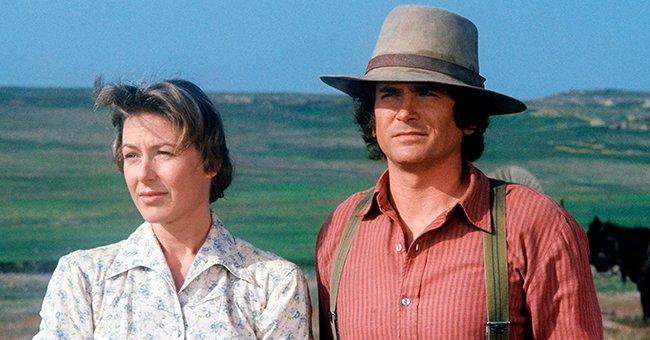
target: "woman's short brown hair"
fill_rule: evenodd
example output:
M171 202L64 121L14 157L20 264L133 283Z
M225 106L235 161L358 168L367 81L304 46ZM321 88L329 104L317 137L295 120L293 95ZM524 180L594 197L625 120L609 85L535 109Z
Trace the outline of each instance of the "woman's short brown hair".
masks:
M165 80L148 84L129 85L122 83L104 86L101 77L97 77L93 95L96 105L109 105L112 113L112 122L116 134L113 146L114 161L119 170L123 173L123 165L122 142L124 122L128 118L143 112L156 113L167 119L181 130L181 147L194 147L201 153L205 172L213 171L217 173L212 180L210 191L210 199L211 203L224 196L224 192L231 182L232 178L232 164L226 144L222 121L219 113L205 93L196 85L191 82L180 79Z

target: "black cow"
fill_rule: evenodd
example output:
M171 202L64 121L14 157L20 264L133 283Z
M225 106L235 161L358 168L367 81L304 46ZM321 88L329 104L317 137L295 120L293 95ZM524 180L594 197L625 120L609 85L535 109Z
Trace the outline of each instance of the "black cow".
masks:
M625 227L609 222L602 222L596 216L589 226L588 235L590 246L590 263L594 265L597 271L605 272L615 265L619 265L622 281L625 282L627 277L636 283L641 297L641 302L645 319L650 320L650 229L643 227Z

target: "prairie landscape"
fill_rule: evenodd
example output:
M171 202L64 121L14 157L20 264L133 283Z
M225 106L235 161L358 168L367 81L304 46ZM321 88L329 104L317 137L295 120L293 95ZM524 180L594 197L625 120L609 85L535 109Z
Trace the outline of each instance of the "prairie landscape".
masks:
M126 238L142 219L132 204L120 174L114 168L110 149L113 134L108 111L93 108L90 89L26 88L0 88L0 277L0 339L27 339L36 332L39 320L38 313L50 273L59 257L73 250L107 244ZM367 159L364 146L352 119L352 102L345 96L283 93L211 93L211 97L222 114L229 147L235 163L235 178L224 199L212 204L231 232L261 248L272 251L298 264L313 278L314 241L320 225L334 207L351 193L372 186L385 165ZM487 150L476 164L486 173L505 165L518 165L536 175L546 193L562 204L585 228L595 216L627 226L650 226L650 92L632 92L616 90L569 91L528 101L529 111L516 115L493 117L487 133ZM607 339L650 338L650 328L643 323L638 294L632 282L623 283L617 273L593 273L603 314Z

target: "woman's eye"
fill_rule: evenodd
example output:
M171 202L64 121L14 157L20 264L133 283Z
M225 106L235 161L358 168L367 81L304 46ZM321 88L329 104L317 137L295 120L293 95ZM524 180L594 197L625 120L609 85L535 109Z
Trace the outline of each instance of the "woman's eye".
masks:
M124 159L133 159L137 157L137 154L133 153L127 153L125 154L124 155Z

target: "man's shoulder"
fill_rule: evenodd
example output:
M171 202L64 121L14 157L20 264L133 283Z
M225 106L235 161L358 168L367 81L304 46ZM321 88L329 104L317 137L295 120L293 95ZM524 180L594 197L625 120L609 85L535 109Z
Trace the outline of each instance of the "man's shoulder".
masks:
M524 185L513 183L507 183L506 196L507 207L511 210L526 212L530 215L534 215L536 211L542 210L547 212L551 212L559 214L568 214L561 205L552 198L544 193Z
M322 225L317 238L316 250L319 255L325 252L332 256L338 245L344 228L354 209L366 195L374 190L374 188L370 188L368 189L356 192L349 196L338 205L330 214Z
M349 218L353 211L366 195L371 193L374 189L374 187L359 191L354 193L349 196L338 205L330 214L330 215L323 225L324 228L329 225L333 225L338 226L342 228L345 224Z
M544 235L549 236L570 233L582 233L585 231L569 212L551 197L543 193L522 185L509 183L506 198L506 210L507 220L513 224L512 229L529 235Z
M374 187L372 187L367 189L356 192L350 195L337 206L332 213L336 213L345 212L351 211L365 196L374 190Z

